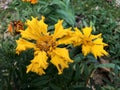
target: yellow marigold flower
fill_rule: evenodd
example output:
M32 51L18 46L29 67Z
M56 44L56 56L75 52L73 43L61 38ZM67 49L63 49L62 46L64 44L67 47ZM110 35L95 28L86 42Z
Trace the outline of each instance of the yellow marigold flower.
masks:
M37 0L21 0L25 2L30 2L31 4L35 4L39 1Z
M56 66L58 70L58 74L62 74L62 73L64 69L69 67L68 64L73 62L74 61L70 59L69 56L68 50L66 48L62 48L58 47L59 43L58 43L60 39L64 38L64 36L68 35L71 29L70 28L66 29L63 28L62 24L63 20L59 20L57 24L55 24L55 30L53 34L50 34L47 30L48 25L44 23L44 19L45 19L43 16L41 20L37 20L37 18L33 18L32 16L32 20L27 20L27 23L26 21L27 26L26 30L22 31L21 32L21 38L18 39L20 40L16 40L17 44L16 51L17 54L21 54L19 53L28 49L33 48L34 50L34 57L31 61L31 64L27 66L27 73L31 71L36 73L40 75L45 74L45 72L44 70L48 67L49 63L48 62L48 58L50 58L50 62ZM34 42L31 41L35 40L34 41ZM60 43L63 44L65 43Z
M108 55L108 54L104 49L105 46L109 46L107 44L103 42L103 38L100 36L103 34L93 35L91 34L92 30L92 28L90 27L86 27L82 29L82 33L78 28L75 28L74 39L73 45L75 46L82 45L82 51L85 57L88 53L92 53L95 57L96 59L98 55L99 58L100 57L104 55Z

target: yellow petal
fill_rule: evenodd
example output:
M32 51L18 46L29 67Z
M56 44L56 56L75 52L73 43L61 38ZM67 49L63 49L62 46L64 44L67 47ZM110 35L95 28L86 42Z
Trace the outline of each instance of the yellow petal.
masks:
M62 74L64 69L64 68L68 68L69 67L67 63L63 60L64 59L58 56L56 54L53 58L52 56L51 63L53 64L57 67L58 71L58 74Z
M87 45L82 45L82 51L85 57L88 53L92 52L91 51L91 46Z
M31 71L32 72L34 72L40 75L45 74L45 71L44 71L48 66L48 61L47 63L48 56L47 58L46 52L39 52L41 51L37 52L38 54L37 55L35 54L34 58L35 59L31 60L31 64L27 66L27 72L26 70L27 73Z
M92 29L91 27L86 27L82 29L83 33L86 37L89 37L91 35Z
M68 44L72 44L74 41L73 42L74 38L70 36L65 36L65 37L59 40L58 39L58 44L63 44L67 45Z
M105 55L109 55L108 54L104 49L104 46L102 45L94 45L91 49L91 51L95 57L96 59L98 55L98 57L100 57Z
M75 32L75 36L83 37L83 35L81 31L76 27L75 29L74 27Z
M31 22L30 20L27 20L27 23L26 23L28 27L27 26L26 30L22 31L21 32L22 37L30 40L38 40L41 35L47 34L47 27L48 25L44 23L44 17L41 17L43 18L39 21L38 22L37 18L32 17L32 18Z
M74 46L78 46L81 45L83 36L82 32L77 28L74 28L75 31L73 37L74 37L73 44Z
M38 26L39 30L38 29L39 33L46 35L47 33L47 29L48 25L44 23L45 17L44 16L40 17L43 18L38 22Z
M64 20L59 20L57 24L55 24L55 30L53 36L53 38L58 39L56 38L60 38L67 34L67 30L68 31L72 28L66 29L64 29L62 25L63 21Z
M102 33L101 35L101 33L97 35L90 35L90 37L93 41L94 40L98 38L101 38Z
M68 60L70 62L74 62L70 59L68 51L66 48L57 48L53 50L52 54L54 55L54 54L59 56L63 58Z
M34 72L38 74L41 75L45 74L45 71L41 68L39 68L37 63L31 63L31 64L27 66L27 70L26 73L27 73L31 72L29 71Z
M105 43L104 43L102 38L98 38L94 40L93 43L97 45L109 46Z
M51 53L51 61L50 62L54 64L57 68L58 70L58 74L62 74L62 73L64 69L69 67L68 64L73 62L74 61L70 59L69 56L68 50L64 48L57 48L52 52Z
M58 40L58 44L72 44L73 43L75 39L74 34L74 32L73 32L69 30L70 31L67 31L66 35Z
M33 48L34 48L35 50L36 46L35 44L28 41L24 39L20 38L20 39L15 41L17 42L16 53L18 54L22 51L24 51L28 49Z

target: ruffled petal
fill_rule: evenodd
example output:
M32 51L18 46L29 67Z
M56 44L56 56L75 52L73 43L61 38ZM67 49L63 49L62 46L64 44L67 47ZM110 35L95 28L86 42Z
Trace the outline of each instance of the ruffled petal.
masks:
M38 40L41 35L46 35L47 33L47 29L48 25L44 23L44 17L41 17L43 18L39 21L38 22L37 18L32 17L32 20L31 21L29 20L28 19L26 23L28 27L27 26L26 30L23 31L22 29L21 33L22 37L30 40Z
M87 45L82 45L82 52L84 55L85 56L89 53L91 52L91 46Z
M24 51L28 49L33 48L34 48L35 50L36 46L35 44L28 41L24 39L20 38L19 40L16 40L17 44L16 51L17 54L20 54L21 51Z
M77 27L73 29L75 30L73 37L74 37L73 44L74 46L78 46L82 44L82 40L84 35L83 35L81 31L80 31Z
M82 29L83 33L86 37L89 37L91 35L92 29L91 27L86 27Z
M42 18L38 23L39 31L38 29L39 33L40 33L44 35L48 34L47 33L47 29L48 25L44 23L45 17L44 16L40 17Z
M99 39L95 39L93 42L94 44L99 45L108 46L108 44L104 43L102 38L97 38Z
M64 44L67 45L68 44L72 44L73 43L75 39L74 34L75 33L69 30L63 38L61 38L57 41L59 45L60 44Z
M75 29L74 27L75 32L75 36L79 36L81 39L83 36L83 35L81 31L76 27Z
M47 58L48 59L46 52L42 51L39 51L38 53L37 51L37 55L36 53L33 60L31 60L31 64L27 66L27 72L26 70L27 73L31 71L32 72L34 72L40 75L45 74L45 71L44 71L48 66Z
M94 40L98 38L101 38L102 33L101 35L101 33L97 35L90 35L90 37L93 41Z
M100 57L105 55L109 55L108 54L104 49L104 46L102 45L94 45L93 47L92 45L91 52L95 57L96 59L98 55L99 58Z
M82 41L83 34L82 36L82 34L78 28L73 28L76 30L74 31L69 30L66 35L62 38L58 40L58 43L61 44L73 44L75 46L81 45Z
M64 69L69 67L69 65L68 64L73 62L74 61L70 59L69 56L68 50L64 48L57 48L52 52L51 52L50 56L51 54L51 61L50 62L56 66L58 70L58 74L62 74Z
M62 25L63 21L64 20L59 20L57 24L55 24L55 30L53 36L54 39L60 38L67 34L71 29L72 28L64 29Z

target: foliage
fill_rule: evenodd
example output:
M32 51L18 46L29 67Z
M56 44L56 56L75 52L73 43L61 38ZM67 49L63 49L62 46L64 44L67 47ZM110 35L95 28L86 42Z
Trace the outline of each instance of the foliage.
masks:
M108 2L109 0L38 0L38 4L33 4L26 2L22 2L22 0L13 0L10 4L9 2L9 6L6 10L0 9L1 14L0 15L1 20L0 23L0 89L3 90L3 89L8 90L95 90L93 89L100 90L119 90L120 88L120 37L120 15L120 7L116 7L115 1L111 0ZM31 49L18 55L15 53L16 43L15 41L20 35L13 36L11 35L6 36L9 32L6 33L7 27L8 24L12 21L20 20L25 23L26 19L31 19L31 16L37 17L39 18L39 20L42 15L46 17L45 22L50 25L49 26L49 32L53 32L54 25L58 20L59 19L63 19L64 21L64 26L67 27L76 27L76 26L80 28L87 26L92 26L93 28L93 33L96 34L102 33L103 38L104 42L108 44L109 46L105 48L109 53L109 56L102 57L97 59L96 60L92 54L85 56L84 56L81 51L80 52L81 48L80 46L76 47L73 48L71 44L66 47L69 49L70 56L74 61L74 63L70 64L69 68L64 70L64 72L61 76L57 74L57 69L52 65L51 64L47 70L46 69L46 74L41 76L31 72L31 73L26 74L26 67L30 62L30 61L33 57L33 50ZM99 79L100 76L103 79L98 83L96 83L97 79ZM98 75L99 77L96 76Z

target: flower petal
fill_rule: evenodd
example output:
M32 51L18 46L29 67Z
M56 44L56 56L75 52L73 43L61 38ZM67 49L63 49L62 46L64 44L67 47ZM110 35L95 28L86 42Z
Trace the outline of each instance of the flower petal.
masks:
M37 0L31 0L32 5L33 4L35 4L39 1Z
M48 25L44 23L45 17L44 16L40 17L42 18L38 23L39 31L38 29L39 33L40 33L44 35L48 34L47 33L47 29Z
M101 38L102 33L101 35L101 33L97 35L90 35L90 37L93 41L94 40L98 38Z
M39 1L37 0L21 0L25 2L30 2L31 4L35 4Z
M62 73L64 69L69 67L68 64L73 62L74 61L70 59L69 56L68 50L64 48L56 48L51 54L51 63L52 63L56 66L58 70L58 74L62 74Z
M75 29L74 27L75 33L75 35L81 37L83 37L83 35L81 31L76 27Z
M88 53L92 52L91 51L91 46L87 45L82 45L82 51L85 57Z
M78 28L74 28L75 31L70 31L72 30L67 31L67 33L64 37L59 39L58 42L60 44L73 44L75 46L81 45L82 41L83 34L82 36L82 34Z
M58 44L72 44L75 39L74 34L75 33L69 30L64 37L63 37L58 40Z
M98 55L98 57L100 57L105 55L109 55L108 54L104 49L104 46L102 45L94 45L91 49L91 51L95 57L96 59Z
M74 36L74 38L73 42L74 40L73 44L74 46L78 46L81 45L83 36L82 32L77 28L74 28L75 32L73 38Z
M95 57L96 59L98 55L99 58L100 57L105 55L109 55L108 54L104 49L105 46L109 46L105 43L104 43L102 38L98 38L93 41L94 45L92 46L91 51Z
M47 34L47 24L44 23L44 17L41 17L43 18L39 21L38 22L37 18L32 17L32 18L31 22L30 20L27 20L27 23L26 23L28 27L27 26L26 30L22 31L21 32L22 37L30 40L38 40L41 35Z
M44 71L48 66L47 58L48 59L46 52L42 51L38 51L40 52L37 52L37 55L36 53L33 60L31 60L31 64L27 66L27 72L26 70L27 73L31 71L36 73L40 75L45 74L45 71Z
M97 45L99 45L108 46L108 44L104 43L102 38L98 38L94 40L93 43Z
M36 46L35 44L28 41L24 39L20 38L20 39L15 41L17 42L16 53L18 54L22 51L24 51L28 49L33 48L34 48L35 50Z
M91 27L86 27L82 29L83 33L86 37L89 37L91 35L92 29Z
M55 24L55 30L53 36L54 39L60 38L67 34L69 32L66 32L71 30L71 28L65 29L64 29L62 25L63 21L64 20L59 20L57 24Z

